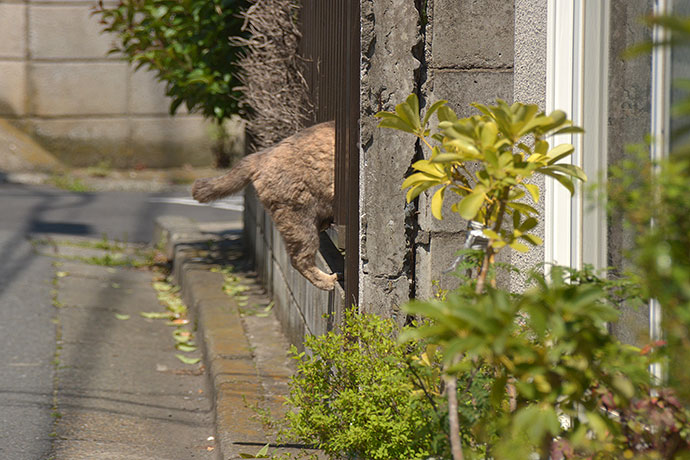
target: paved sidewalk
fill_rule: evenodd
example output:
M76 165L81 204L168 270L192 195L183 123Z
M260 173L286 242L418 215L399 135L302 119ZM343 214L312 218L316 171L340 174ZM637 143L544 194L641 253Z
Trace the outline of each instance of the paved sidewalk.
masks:
M184 363L176 357L175 341L168 320L147 318L140 313L165 312L152 283L161 276L149 269L152 248L122 243L116 250L99 247L112 242L76 237L37 238L33 244L39 254L54 257L53 306L57 336L53 403L55 421L51 460L107 459L118 460L143 460L238 459L243 454L255 455L268 443L270 456L286 452L299 459L304 446L278 444L272 428L263 424L256 410L276 416L283 414L292 363L288 356L289 345L271 308L272 303L254 277L243 254L240 228L231 224L196 224L187 218L167 217L157 220L157 237L173 262L173 279L182 288L181 295L189 310L189 327L193 329L199 350L183 353L189 359L199 358L199 363ZM120 264L121 258L130 258L141 269Z
M62 240L42 239L36 242L37 252L55 257L55 271L53 297L57 341L56 345L53 401L55 422L51 458L57 460L105 459L114 460L181 460L217 458L211 396L203 367L183 363L176 358L172 330L164 320L143 318L141 312L165 312L152 285L154 274L147 269L126 268L118 265L117 260L121 255L137 260L139 248L127 244L124 252L99 249L100 240L62 236ZM189 355L201 357L198 351Z

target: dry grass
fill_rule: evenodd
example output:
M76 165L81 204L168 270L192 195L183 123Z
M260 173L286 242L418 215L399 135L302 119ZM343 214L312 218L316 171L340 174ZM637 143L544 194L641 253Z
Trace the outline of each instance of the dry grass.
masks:
M300 130L311 117L312 107L309 98L309 91L301 69L302 62L298 54L299 41L301 36L298 25L299 2L295 0L251 0L252 5L243 14L245 20L244 29L249 32L249 38L234 39L237 44L245 47L246 51L239 63L242 70L240 76L244 97L243 104L250 112L247 128L251 136L254 147L259 148L270 146Z

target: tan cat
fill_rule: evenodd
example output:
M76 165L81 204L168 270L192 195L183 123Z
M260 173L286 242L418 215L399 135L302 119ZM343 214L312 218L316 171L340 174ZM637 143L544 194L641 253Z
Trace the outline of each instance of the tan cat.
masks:
M327 122L313 126L287 138L274 146L245 157L227 173L219 177L196 180L191 191L197 201L204 203L222 198L240 190L252 182L259 199L271 216L284 241L293 266L316 287L325 290L333 290L337 275L325 273L315 266L315 255L319 247L319 232L327 228L332 220L334 193L334 167L335 133L334 122Z

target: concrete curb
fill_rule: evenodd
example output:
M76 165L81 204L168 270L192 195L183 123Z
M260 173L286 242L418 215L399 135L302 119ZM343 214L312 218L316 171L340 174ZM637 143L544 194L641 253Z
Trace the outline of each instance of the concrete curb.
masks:
M155 240L173 262L173 277L182 290L183 298L198 326L197 338L203 349L205 363L209 372L210 387L213 393L218 457L224 460L240 458L240 452L254 452L269 441L260 422L256 419L254 411L249 406L258 404L263 398L263 389L250 344L244 329L237 303L223 292L223 275L209 270L216 265L208 249L214 240L213 236L201 232L196 224L186 218L166 216L156 220Z

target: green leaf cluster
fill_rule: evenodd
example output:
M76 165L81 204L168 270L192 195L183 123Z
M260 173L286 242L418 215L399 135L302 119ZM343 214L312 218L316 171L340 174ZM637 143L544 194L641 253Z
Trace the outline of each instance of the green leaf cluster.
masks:
M608 186L608 202L613 216L622 218L634 240L627 253L640 284L645 299L656 299L663 313L662 326L667 346L662 348L670 363L687 362L690 358L690 217L690 141L687 137L690 128L690 98L687 93L688 81L673 82L686 90L681 100L675 102L671 113L673 124L680 127L672 135L672 150L668 158L658 161L650 160L648 143L630 147L627 157L611 168ZM655 46L690 47L690 18L677 16L653 16L646 19L647 24L664 27L668 33L668 41L660 43L645 43L630 52L650 51ZM690 408L690 367L668 365L668 384L677 390L685 409Z
M619 458L623 429L619 422L608 416L601 402L606 397L618 408L627 407L634 398L644 395L649 382L648 361L637 349L622 344L608 333L606 324L617 319L618 313L610 298L611 283L588 274L553 266L548 282L542 273L533 273L533 286L522 294L514 294L491 287L479 295L470 289L460 289L447 295L446 300L412 301L403 308L410 314L421 315L432 320L429 325L405 331L401 340L427 340L442 347L447 373L465 375L478 368L489 368L493 377L490 392L491 409L478 424L498 424L498 440L489 448L494 459L528 458L535 452L540 452L540 458L548 458L556 438L567 441L569 446L579 453L611 452L602 458ZM507 399L508 388L512 388L513 396ZM466 449L471 450L473 445L465 443ZM458 363L456 356L464 357Z
M574 165L558 162L574 153L574 147L569 144L550 145L548 138L553 135L582 132L581 128L573 126L564 112L557 110L546 116L535 104L514 103L510 105L499 99L495 106L472 104L481 114L461 119L442 101L434 102L421 119L417 96L412 94L392 112L380 111L376 116L381 119L379 127L395 129L416 135L430 150L430 158L417 161L412 166L414 172L405 179L401 187L407 190L407 201L411 201L424 191L435 188L431 201L431 213L438 219L442 219L442 208L447 192L452 192L461 198L451 209L465 219L478 221L486 227L485 234L496 251L505 246L524 252L529 248L524 244L537 245L542 244L541 238L529 233L537 224L537 209L524 200L528 195L535 206L540 198L540 189L527 180L536 173L552 177L574 194L574 180L586 181L586 176L582 169ZM428 126L433 113L438 117L438 132L432 134ZM504 215L512 216L513 224L511 229L503 229Z
M243 35L242 22L237 13L248 6L247 0L122 0L116 6L101 2L95 12L104 26L104 32L115 33L116 41L110 52L121 54L138 68L145 67L155 72L159 80L166 83L166 95L172 99L170 110L171 115L184 103L189 111L201 111L205 117L221 122L238 111L239 92L235 89L240 85L234 73L240 50L232 44L231 37Z

